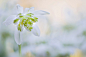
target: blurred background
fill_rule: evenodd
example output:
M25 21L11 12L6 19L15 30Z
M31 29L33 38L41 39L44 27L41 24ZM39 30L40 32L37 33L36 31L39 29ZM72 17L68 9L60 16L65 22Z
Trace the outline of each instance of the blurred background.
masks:
M31 7L35 7L35 10L42 10L46 11L50 13L50 15L48 15L40 17L37 24L40 29L41 32L40 37L38 37L27 31L23 31L23 35L22 38L23 36L22 47L22 56L25 57L86 57L86 0L0 0L0 57L19 57L17 56L18 54L18 46L15 41L14 38L14 34L15 28L14 24L12 24L8 26L2 25L3 21L5 21L8 16L12 15L12 11L15 5L18 4L19 4L25 8Z

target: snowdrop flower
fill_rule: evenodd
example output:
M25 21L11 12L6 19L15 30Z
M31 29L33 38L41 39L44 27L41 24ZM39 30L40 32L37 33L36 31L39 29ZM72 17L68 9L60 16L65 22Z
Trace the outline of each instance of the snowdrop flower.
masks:
M17 26L16 31L15 29L14 37L17 44L20 45L21 44L21 32L22 32L24 28L28 31L33 33L34 35L39 36L40 36L40 31L37 25L36 26L36 22L38 22L38 18L35 16L45 15L46 14L50 14L48 12L40 10L34 10L34 7L29 8L25 8L24 12L23 9L23 7L18 4L17 4L14 10L15 10L14 13L14 15L12 15L5 20L4 23L5 25L9 25L13 23ZM18 36L19 34L20 36Z

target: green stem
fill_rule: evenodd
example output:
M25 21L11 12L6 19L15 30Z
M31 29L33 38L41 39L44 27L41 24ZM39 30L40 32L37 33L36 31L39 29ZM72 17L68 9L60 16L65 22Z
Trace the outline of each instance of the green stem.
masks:
M19 54L21 57L21 45L22 44L18 45L19 49Z

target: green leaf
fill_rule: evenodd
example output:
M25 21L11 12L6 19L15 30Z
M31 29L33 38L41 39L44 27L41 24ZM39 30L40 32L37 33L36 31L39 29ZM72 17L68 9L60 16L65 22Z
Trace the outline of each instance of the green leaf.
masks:
M86 31L83 31L82 35L86 36Z

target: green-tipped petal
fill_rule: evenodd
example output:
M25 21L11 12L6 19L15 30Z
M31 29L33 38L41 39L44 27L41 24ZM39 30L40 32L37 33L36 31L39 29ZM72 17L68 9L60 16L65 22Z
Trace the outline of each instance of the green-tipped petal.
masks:
M19 23L17 26L18 31L22 32L24 28L22 27L24 26Z
M14 24L18 24L19 23L19 19L15 19L13 22Z
M32 27L34 28L30 31L35 35L38 36L40 36L40 30L36 24L35 22Z
M3 23L4 24L7 26L13 23L14 19L16 19L16 15L12 15L8 17Z

